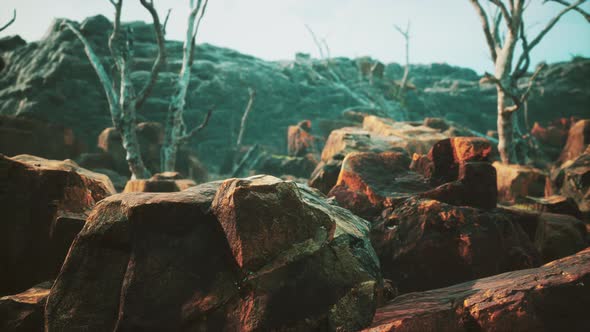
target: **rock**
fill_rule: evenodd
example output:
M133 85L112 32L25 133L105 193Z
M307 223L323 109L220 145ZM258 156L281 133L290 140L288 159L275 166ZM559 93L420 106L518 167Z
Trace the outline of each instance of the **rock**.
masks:
M108 153L104 152L97 152L95 153L84 153L79 156L75 159L76 163L82 167L89 169L108 169L114 172L117 172L115 171L118 167L112 155Z
M107 175L113 184L114 188L115 188L116 192L123 192L126 185L129 179L127 176L124 176L111 169L96 168L92 169L91 170L91 171L102 174Z
M379 214L386 204L390 206L411 196L431 189L426 179L416 173L409 171L410 159L404 152L384 152L380 153L366 152L349 153L343 161L337 183L329 192L328 196L334 196L339 205L366 219L370 220Z
M308 184L310 187L314 188L327 195L332 188L336 185L341 168L342 164L342 159L332 159L327 162L321 161L316 167L312 173L309 179Z
M586 152L573 161L569 161L562 165L554 185L559 189L560 194L566 197L572 198L577 204L579 209L582 213L587 214L590 212L590 154Z
M89 171L81 168L71 160L60 161L50 160L28 155L21 155L10 158L0 155L0 169L3 175L2 195L0 197L0 206L3 216L0 226L1 239L0 244L0 295L19 292L36 283L53 278L57 275L71 242L83 225L89 210L100 200L115 193L112 183L107 176Z
M38 121L11 116L0 115L0 153L10 156L22 154L29 154L52 159L59 159L74 158L82 152L84 148L76 139L72 130L59 125L48 124L47 122Z
M434 200L422 200L413 198L393 209L386 209L379 220L374 223L371 235L372 243L379 257L384 278L390 279L401 293L431 289L509 271L537 266L540 262L539 254L528 236L512 214L501 210L486 211L464 206L454 206Z
M588 234L584 223L574 217L565 215L550 213L541 213L538 218L539 222L535 236L535 245L541 254L542 262L548 262L570 255L574 254L588 246L587 237Z
M377 311L371 327L365 330L374 332L431 330L442 331L553 331L561 330L572 331L584 331L590 329L590 319L586 313L586 309L590 304L590 248L573 255L550 263L538 268L505 273L495 276L475 280L444 288L399 296Z
M572 198L559 195L550 195L552 196L540 198L527 196L523 202L522 205L529 209L541 212L547 212L552 213L569 215L579 219L583 217L575 202Z
M543 197L545 192L545 185L547 178L546 173L538 169L529 166L517 165L509 165L494 161L493 165L497 172L498 200L503 203L509 204L513 204L521 202L528 196L537 197Z
M448 123L442 118L428 117L426 117L423 122L423 125L430 128L435 129L437 129L441 131L446 131L450 127Z
M363 129L367 130L374 134L389 137L394 137L398 139L394 146L404 148L409 154L418 153L424 154L428 152L435 143L448 137L442 134L438 130L419 124L415 125L405 122L397 122L389 119L372 116L366 116L363 122Z
M432 147L428 153L428 157L432 163L430 177L432 182L437 184L444 183L457 179L459 170L461 164L467 162L488 162L492 150L490 142L486 139L475 137L454 137L436 142Z
M293 157L281 155L273 155L265 154L260 159L256 165L254 165L253 170L255 174L267 174L279 177L286 176L293 176L297 178L308 178L318 164L318 162L312 153L301 157Z
M0 39L0 52L6 52L11 51L19 47L26 45L26 41L22 39L19 35L15 35L13 36L9 36L1 38Z
M344 156L352 152L381 152L399 150L394 146L402 140L397 137L385 137L374 134L366 130L355 127L347 127L332 131L325 144L320 160L326 162L332 159L337 155Z
M287 139L288 145L288 155L291 157L302 157L310 153L315 153L316 151L315 145L316 145L315 139L311 133L311 121L305 120L300 122L295 126L289 126Z
M378 261L368 239L368 224L348 211L328 204L324 197L309 188L267 176L260 176L199 185L180 192L119 194L103 200L94 210L76 240L49 297L46 308L47 331L60 330L73 326L84 326L90 330L235 330L239 331L270 330L357 330L367 326L372 319L381 285Z
M583 153L590 143L590 120L581 120L577 122L570 128L566 144L560 156L559 161L561 164L569 160L574 160L578 157Z
M7 332L20 332L43 331L44 321L44 309L47 298L49 294L52 283L48 281L39 284L19 294L0 297L0 330Z
M123 192L127 193L134 192L172 192L181 191L196 185L194 181L190 179L185 179L177 172L164 172L162 173L158 173L154 175L149 179L133 179L128 181L124 188Z

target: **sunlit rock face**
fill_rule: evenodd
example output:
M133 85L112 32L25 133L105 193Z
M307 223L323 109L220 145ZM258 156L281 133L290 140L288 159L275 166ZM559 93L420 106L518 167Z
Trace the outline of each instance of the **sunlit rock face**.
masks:
M0 168L3 174L2 191L0 198L0 208L2 212L0 227L0 295L11 294L22 291L39 282L55 278L74 238L83 226L88 213L98 201L115 193L113 185L107 176L89 171L80 167L71 160L60 161L50 160L28 155L21 155L10 158L0 154Z
M318 192L268 175L203 184L175 193L135 193L115 195L103 200L94 210L74 243L48 300L46 315L47 330L59 331L71 326L85 325L89 330L108 331L117 329L140 330L337 330L353 331L367 326L372 319L382 285L378 260L368 240L369 224L346 210L330 205Z
M590 327L590 319L585 311L590 304L590 249L585 249L577 254L555 261L538 268L510 272L487 278L478 279L450 287L403 295L398 297L377 311L372 326L364 331L378 332L399 331L537 331L587 331Z

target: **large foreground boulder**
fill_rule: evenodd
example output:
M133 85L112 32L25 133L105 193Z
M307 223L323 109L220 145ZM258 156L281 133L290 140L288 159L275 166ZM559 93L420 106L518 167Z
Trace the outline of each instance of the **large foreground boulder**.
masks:
M590 305L590 248L573 255L550 263L538 268L505 273L487 278L475 280L445 288L399 296L377 311L372 326L366 330L374 332L404 331L590 331L590 317L587 313L587 309Z
M103 200L95 209L74 243L48 300L46 311L46 331L61 331L76 326L84 326L87 331L139 330L234 330L238 331L271 330L326 330L353 331L367 326L372 319L381 283L378 260L368 240L368 223L345 210L328 204L326 200L310 189L266 175L242 179L231 179L221 183L208 183L173 193L135 193L115 195Z
M0 169L2 177L2 190L0 198L0 208L2 215L0 222L0 294L14 294L42 281L54 278L57 274L73 239L82 227L88 213L95 203L116 192L107 176L89 171L81 168L71 160L60 161L50 160L28 155L21 155L10 158L0 155Z
M464 206L460 207L433 200L410 199L394 209L385 210L379 221L375 223L371 232L371 240L380 260L384 277L391 280L401 293L431 289L508 271L539 266L540 260L538 252L527 234L508 212L500 210L487 211Z

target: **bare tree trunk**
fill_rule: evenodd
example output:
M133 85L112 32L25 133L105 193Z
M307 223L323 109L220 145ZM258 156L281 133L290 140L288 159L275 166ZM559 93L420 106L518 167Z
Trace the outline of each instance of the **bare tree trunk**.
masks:
M16 18L16 10L17 9L13 10L13 15L11 19L4 25L1 27L0 28L0 32L4 30L10 26L15 22Z
M502 162L507 164L513 162L514 154L514 140L512 112L506 112L507 97L505 93L501 88L497 87L497 110L498 114L497 119L498 143L498 149Z

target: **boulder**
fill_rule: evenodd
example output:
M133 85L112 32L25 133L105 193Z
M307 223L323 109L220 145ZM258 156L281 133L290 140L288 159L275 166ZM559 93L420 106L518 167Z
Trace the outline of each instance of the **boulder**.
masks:
M6 332L24 332L43 331L44 321L44 308L53 282L48 281L39 284L19 294L0 297L0 330Z
M264 154L260 159L253 167L253 172L256 174L267 174L279 177L286 176L292 176L298 178L308 178L318 164L317 159L310 153L304 156L296 157L280 155Z
M448 137L438 130L421 124L415 124L407 122L397 122L390 119L373 116L365 116L363 123L363 129L380 136L399 138L393 146L404 148L409 154L418 153L424 154L428 152L435 143Z
M375 134L363 129L355 127L347 127L332 131L327 140L321 155L321 161L327 162L335 156L339 155L344 156L352 152L382 152L395 150L395 145L402 141L397 137L385 137Z
M550 213L540 213L538 217L538 223L534 241L536 247L539 251L543 262L549 262L575 253L585 248L590 244L587 241L588 234L585 224L577 218L566 215Z
M509 165L494 161L493 165L497 173L498 200L503 203L508 204L512 204L519 203L525 200L527 196L538 197L543 197L545 193L545 187L547 179L547 174L542 170L528 166L511 164Z
M297 125L288 127L288 133L287 137L288 147L288 155L292 157L302 157L310 153L316 153L316 142L315 138L311 133L311 121L305 120L298 123Z
M466 162L489 162L492 150L491 144L487 139L476 137L454 137L437 141L428 152L428 158L432 163L430 170L430 176L431 182L438 184L456 180L458 176L460 165Z
M342 159L335 157L326 162L322 161L318 164L312 173L309 179L308 184L310 187L314 188L327 195L332 188L336 185L341 168L342 164ZM339 154L338 157L342 157Z
M431 289L509 271L537 266L540 262L539 254L529 237L519 223L514 221L513 215L503 210L482 210L464 206L455 206L433 200L412 198L395 208L385 209L380 219L373 224L371 235L372 243L380 259L384 278L390 279L401 293Z
M579 219L582 218L581 212L578 208L576 202L572 198L559 195L552 195L547 197L533 197L527 196L525 200L520 204L526 208L535 211L569 215Z
M3 175L2 194L0 198L0 208L3 214L0 224L0 233L2 237L0 244L0 295L21 292L36 283L55 278L72 241L85 222L87 213L100 200L116 192L108 176L89 171L79 167L76 163L70 160L60 161L50 160L28 155L21 155L9 158L0 154L0 169Z
M196 185L194 181L190 179L185 179L177 172L164 172L155 174L149 179L134 179L127 181L123 192L172 192L181 191Z
M565 197L573 199L582 213L588 215L590 212L590 151L582 154L574 160L567 161L557 169L553 171L551 176L552 180L552 186L555 192Z
M569 160L573 160L580 156L585 150L590 143L590 120L586 119L587 120L581 120L572 125L569 131L566 144L559 158L559 162L563 163Z
M590 329L590 318L587 314L587 309L590 305L590 248L576 254L547 264L538 268L516 271L466 282L450 287L403 295L398 297L377 311L371 327L363 331L379 332L394 331L556 331L586 331Z
M98 331L125 330L234 330L238 331L281 330L308 330L355 331L368 325L374 313L381 284L378 260L368 240L369 224L344 209L330 205L321 195L309 188L268 176L258 176L199 185L181 192L167 193L132 193L115 195L104 200L95 208L75 242L48 299L45 318L47 331L61 330L75 325Z
M60 159L73 158L80 154L85 149L84 145L77 141L73 132L70 128L41 121L10 116L0 115L0 153L9 156L13 156L23 154L29 154L51 159Z
M334 196L336 201L342 206L356 214L370 220L377 216L386 205L391 205L404 200L414 195L432 189L426 179L419 174L409 171L410 159L404 152L384 152L380 153L366 152L349 153L344 159L336 185L330 191L328 196Z

